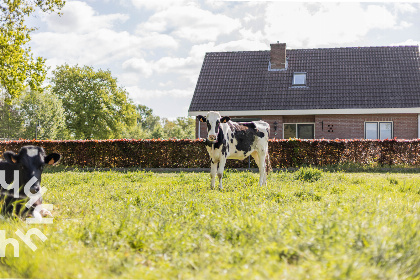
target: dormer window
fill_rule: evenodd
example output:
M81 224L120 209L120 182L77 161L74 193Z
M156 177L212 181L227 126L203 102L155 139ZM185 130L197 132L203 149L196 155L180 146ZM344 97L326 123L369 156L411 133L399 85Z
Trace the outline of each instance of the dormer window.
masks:
M293 79L293 86L306 86L306 73L304 72L294 72Z

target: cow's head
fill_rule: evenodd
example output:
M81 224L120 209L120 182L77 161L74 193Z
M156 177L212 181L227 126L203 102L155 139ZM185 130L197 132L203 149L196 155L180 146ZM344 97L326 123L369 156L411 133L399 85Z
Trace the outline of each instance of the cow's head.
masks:
M207 139L208 141L213 143L217 142L219 130L220 130L220 124L228 122L231 119L228 117L221 117L219 113L217 112L209 111L211 112L207 113L206 117L200 115L196 116L199 121L207 123Z
M46 155L44 150L42 147L32 146L23 146L17 155L13 152L9 151L4 152L4 157L8 163L14 165L15 170L19 170L19 186L25 186L31 181L30 191L33 195L39 192L41 187L41 176L43 169L46 164L52 165L59 161L61 156L57 153L53 153ZM34 207L42 203L42 199L40 199L35 203ZM23 188L19 188L22 190L19 192L23 192Z

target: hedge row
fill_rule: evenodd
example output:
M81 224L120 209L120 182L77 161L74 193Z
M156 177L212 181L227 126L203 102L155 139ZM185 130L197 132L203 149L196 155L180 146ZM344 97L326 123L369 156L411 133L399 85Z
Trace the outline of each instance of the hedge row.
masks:
M121 139L119 140L103 140L47 141L25 140L0 142L0 153L9 150L17 152L22 146L29 145L43 146L47 153L56 152L62 155L61 165L76 167L98 167L102 168L123 167L156 168L207 168L211 165L205 146L204 140L133 140ZM382 141L372 140L269 140L269 151L272 168L295 167L304 165L321 166L348 163L390 165L402 164L416 166L420 166L420 139L415 140L386 140ZM248 160L241 161L233 160L228 160L227 167L236 168L248 167ZM256 167L255 162L251 159L251 167Z

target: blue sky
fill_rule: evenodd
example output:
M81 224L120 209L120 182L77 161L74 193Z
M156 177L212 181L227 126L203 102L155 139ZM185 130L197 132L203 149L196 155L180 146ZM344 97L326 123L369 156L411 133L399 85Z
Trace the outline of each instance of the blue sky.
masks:
M88 65L98 69L109 69L119 82L129 93L130 98L136 103L143 104L153 109L154 113L162 117L173 118L186 116L205 53L215 51L234 51L269 50L269 44L279 41L286 44L289 49L308 48L408 45L420 45L420 5L418 1L409 3L397 2L288 2L282 1L270 2L262 1L240 2L234 1L144 0L87 0L79 1L67 0L62 16L41 14L29 20L29 25L40 27L33 33L30 45L34 54L46 58L50 70L65 63L72 65Z

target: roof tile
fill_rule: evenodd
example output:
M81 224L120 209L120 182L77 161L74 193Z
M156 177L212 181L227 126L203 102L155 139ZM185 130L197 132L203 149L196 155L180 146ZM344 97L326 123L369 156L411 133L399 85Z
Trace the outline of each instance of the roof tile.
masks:
M268 71L270 51L236 52L219 52L206 54L191 103L189 111L200 111L217 110L221 111L242 110L283 110L306 109L385 108L400 108L420 107L420 63L418 46L400 46L396 47L375 47L285 50L289 67L283 71ZM292 87L293 72L307 72L307 88Z

